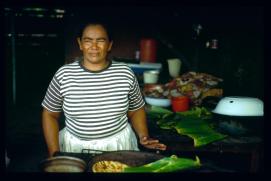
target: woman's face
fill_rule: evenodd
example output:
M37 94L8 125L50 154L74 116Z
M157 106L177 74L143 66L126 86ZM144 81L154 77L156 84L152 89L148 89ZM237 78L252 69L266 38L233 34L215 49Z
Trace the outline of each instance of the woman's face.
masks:
M88 25L84 30L81 39L79 37L77 40L79 44L80 49L83 53L84 59L84 61L88 61L85 63L97 64L101 64L106 62L106 58L108 53L111 49L112 45L112 42L109 42L108 36L106 30L100 25Z

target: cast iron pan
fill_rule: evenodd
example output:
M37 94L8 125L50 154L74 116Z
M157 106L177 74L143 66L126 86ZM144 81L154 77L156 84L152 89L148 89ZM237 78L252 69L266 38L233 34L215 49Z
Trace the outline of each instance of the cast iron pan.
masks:
M87 168L87 172L92 172L92 166L96 163L100 161L118 161L122 163L126 164L133 167L140 166L156 161L160 159L164 158L164 156L159 154L145 152L137 151L113 151L111 152L103 153L94 157L89 163Z

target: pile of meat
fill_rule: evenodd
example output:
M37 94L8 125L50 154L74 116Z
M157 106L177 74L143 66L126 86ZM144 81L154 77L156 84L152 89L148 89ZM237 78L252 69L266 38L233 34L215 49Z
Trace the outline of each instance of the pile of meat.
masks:
M203 99L209 96L215 97L219 97L223 95L223 89L218 88L218 84L224 80L222 79L206 73L188 72L174 79L170 82L164 85L161 85L148 88L144 88L143 92L145 96L161 98L171 98L172 96L176 97L177 96L188 96L190 99L192 104L195 105L199 105L201 104Z

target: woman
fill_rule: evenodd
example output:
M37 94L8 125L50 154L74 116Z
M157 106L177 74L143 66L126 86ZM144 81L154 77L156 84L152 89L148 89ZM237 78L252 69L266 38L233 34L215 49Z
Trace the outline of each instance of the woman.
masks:
M139 139L139 143L146 148L165 150L167 146L154 139L149 138L143 99L135 76L130 68L124 63L113 62L107 59L107 54L111 50L113 43L105 25L98 23L88 23L83 29L81 34L77 39L80 49L83 54L83 60L67 64L58 69L49 86L42 104L43 108L42 117L43 130L50 157L57 151L74 152L80 152L85 149L109 151L124 150L139 150L135 132ZM59 132L59 126L58 121L61 111L64 111L65 118L65 128Z

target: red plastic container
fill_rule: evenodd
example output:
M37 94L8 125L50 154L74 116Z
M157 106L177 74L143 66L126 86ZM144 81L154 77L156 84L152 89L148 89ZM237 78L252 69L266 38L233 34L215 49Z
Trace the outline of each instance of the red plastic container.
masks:
M190 104L190 100L189 97L185 96L182 96L178 97L172 97L171 101L172 105L172 110L175 112L181 112L189 110L190 105L188 104Z
M156 56L157 48L157 43L155 39L141 39L140 44L140 60L143 62L148 62L152 63L156 62L157 54Z

